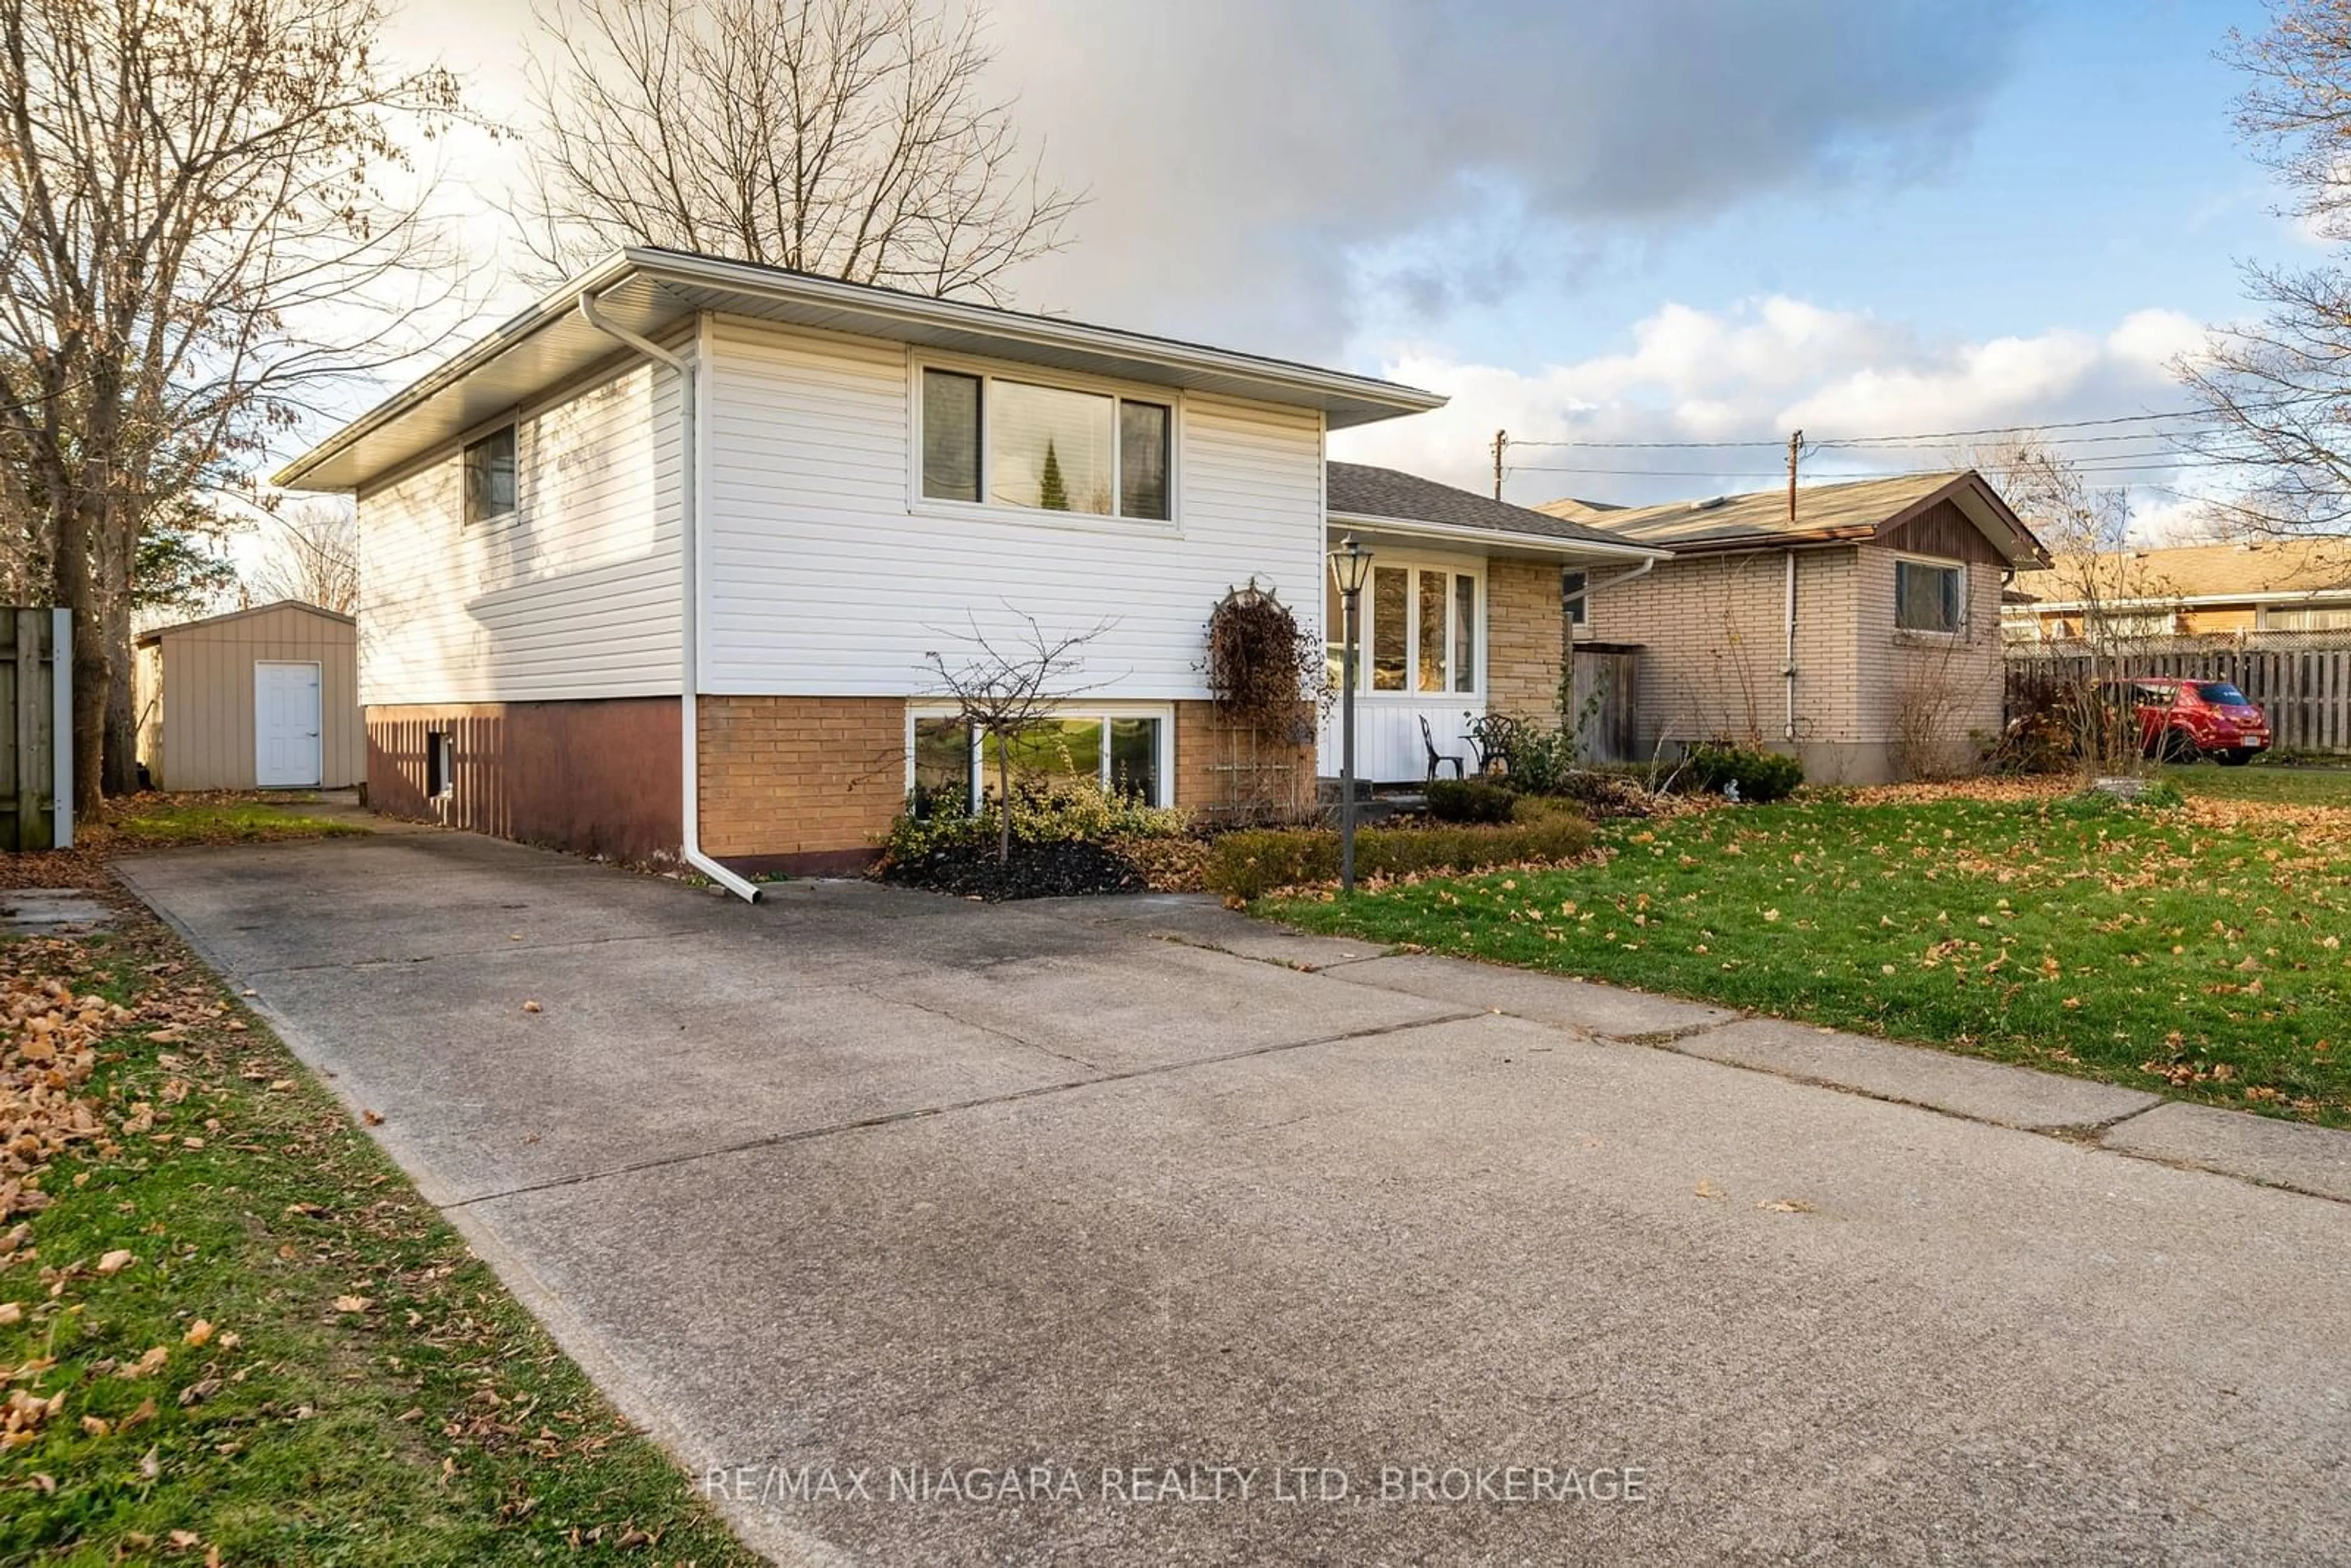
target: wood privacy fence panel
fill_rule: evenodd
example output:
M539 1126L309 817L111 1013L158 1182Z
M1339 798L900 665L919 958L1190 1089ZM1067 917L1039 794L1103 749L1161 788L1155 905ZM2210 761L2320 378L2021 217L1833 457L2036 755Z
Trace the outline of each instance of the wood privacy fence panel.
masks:
M1564 716L1576 729L1583 760L1597 763L1639 761L1636 697L1637 649L1629 645L1585 643L1573 648L1572 708Z
M2007 656L2010 718L2018 716L2021 685L2038 681L2079 681L2117 674L2126 679L2166 677L2230 682L2267 713L2277 749L2351 754L2351 639L2337 633L2321 638L2268 635L2222 639L2168 639L2127 646L2116 653L2097 654L2070 646L2011 648Z
M0 607L0 850L14 852L70 847L72 837L69 727L71 720L70 671L71 649L70 620L67 612L38 608Z

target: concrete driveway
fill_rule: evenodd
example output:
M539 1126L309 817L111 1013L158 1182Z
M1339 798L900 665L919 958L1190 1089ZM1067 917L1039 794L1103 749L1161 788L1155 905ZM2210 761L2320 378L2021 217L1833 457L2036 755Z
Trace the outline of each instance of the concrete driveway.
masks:
M381 1138L626 1410L661 1433L753 1542L784 1561L829 1563L2308 1562L2351 1559L2351 1206L2120 1155L2094 1140L2142 1099L1930 1058L1916 1071L1971 1120L1733 1065L1774 1037L1700 1009L1286 935L1181 900L989 907L852 884L789 883L760 908L477 837L417 835L174 853L123 862L126 878L231 975L350 1103L381 1113Z

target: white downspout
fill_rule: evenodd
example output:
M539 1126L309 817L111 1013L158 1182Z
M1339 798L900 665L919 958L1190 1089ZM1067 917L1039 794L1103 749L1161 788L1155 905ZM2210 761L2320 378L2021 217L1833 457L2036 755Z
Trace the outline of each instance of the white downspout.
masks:
M1797 553L1792 549L1785 553L1785 625L1786 648L1782 672L1785 695L1785 738L1792 744L1796 740L1797 631Z
M699 502L702 477L698 449L700 386L709 362L705 317L696 314L696 353L692 361L602 317L593 296L583 291L579 299L580 314L592 328L679 373L681 423L680 629L683 861L727 892L756 904L761 898L761 888L712 859L700 847L698 818L698 580L696 570L703 509Z

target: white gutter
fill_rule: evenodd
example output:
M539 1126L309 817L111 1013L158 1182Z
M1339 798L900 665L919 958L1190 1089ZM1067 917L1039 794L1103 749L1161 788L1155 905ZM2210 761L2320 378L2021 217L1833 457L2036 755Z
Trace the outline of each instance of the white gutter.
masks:
M1496 528L1468 527L1354 514L1326 513L1326 529L1508 548L1521 548L1559 555L1639 559L1643 566L1631 575L1639 576L1657 560L1670 558L1672 551L1659 548Z
M698 817L698 584L696 567L704 509L700 504L703 465L698 459L700 388L708 371L707 315L696 315L696 353L691 361L611 322L599 313L594 293L583 291L577 299L580 315L592 327L679 374L681 412L680 643L682 773L682 856L686 863L728 892L754 904L762 899L759 887L705 854L700 846Z
M1792 743L1796 737L1797 570L1795 550L1786 552L1785 595L1785 656L1782 672L1785 692L1785 738Z

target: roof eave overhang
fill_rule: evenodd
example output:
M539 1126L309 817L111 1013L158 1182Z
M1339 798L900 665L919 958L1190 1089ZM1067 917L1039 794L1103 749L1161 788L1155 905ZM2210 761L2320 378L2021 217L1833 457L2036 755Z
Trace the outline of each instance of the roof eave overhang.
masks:
M1876 536L1877 528L1873 524L1845 528L1790 532L1750 533L1709 539L1676 540L1659 550L1677 558L1702 555L1755 553L1780 549L1807 548L1865 541Z
M1675 552L1662 548L1623 542L1583 539L1333 511L1327 517L1328 530L1427 542L1478 547L1489 555L1525 555L1546 559L1666 559Z
M1357 375L1053 319L1011 314L983 307L659 250L629 248L569 280L450 361L279 470L271 481L281 487L350 491L447 444L584 374L620 349L579 314L580 297L594 295L601 313L638 335L656 339L702 312L737 316L1180 389L1317 410L1332 429L1441 408L1444 395Z

